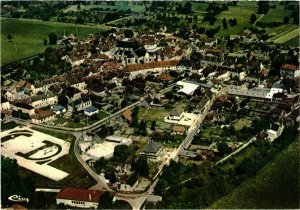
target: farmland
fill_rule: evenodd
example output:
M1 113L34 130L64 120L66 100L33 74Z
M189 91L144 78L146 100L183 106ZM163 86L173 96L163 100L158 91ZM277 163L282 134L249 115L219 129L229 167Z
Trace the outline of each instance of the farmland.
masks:
M265 166L253 179L251 179L240 186L230 194L212 205L210 208L226 209L227 208L243 208L241 209L249 208L253 209L262 208L299 208L298 197L299 199L299 150L298 152L299 145L299 141L297 140L281 153L275 157L274 161Z
M43 52L50 45L44 45L44 39L48 39L48 34L52 32L57 34L58 38L65 34L68 35L71 33L76 34L81 37L85 37L87 35L91 33L101 32L102 28L94 26L86 26L82 25L68 24L52 22L46 22L34 20L20 20L2 19L1 24L2 33L1 34L1 65L32 55ZM13 37L11 41L8 41L7 36L10 35Z

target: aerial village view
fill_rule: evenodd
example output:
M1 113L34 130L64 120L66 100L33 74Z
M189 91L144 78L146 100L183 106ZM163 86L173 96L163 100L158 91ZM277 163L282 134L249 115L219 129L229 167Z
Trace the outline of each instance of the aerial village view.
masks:
M1 1L1 209L9 210L22 209L261 209L299 209L300 188L299 179L299 76L299 1L131 1Z

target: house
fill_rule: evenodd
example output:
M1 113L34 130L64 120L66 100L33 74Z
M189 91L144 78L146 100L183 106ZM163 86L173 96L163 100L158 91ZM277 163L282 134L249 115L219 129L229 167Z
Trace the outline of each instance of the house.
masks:
M273 124L270 129L269 128L266 132L267 136L266 138L269 142L273 143L272 142L282 134L284 127L283 125L275 124Z
M300 71L299 67L298 67L294 65L289 64L285 64L281 67L280 71L280 75L283 77L294 78L296 78L300 76Z
M183 116L184 112L184 109L179 107L177 107L173 109L169 114L167 118L169 120L171 120L180 121Z
M85 98L81 99L75 100L73 104L75 109L78 111L80 111L84 110L88 107L92 106L92 101L88 98Z
M83 82L75 82L74 84L70 85L70 86L75 88L83 92L85 91L86 84L83 80Z
M35 87L30 83L24 80L20 80L16 85L16 87L18 87L24 89L24 92L29 95L30 95L30 94L35 92Z
M28 113L29 115L33 115L35 114L35 110L33 106L30 105L23 102L17 102L12 104L12 109L16 111L20 110L24 113Z
M84 208L95 209L99 206L98 205L99 200L103 193L102 191L96 190L69 188L62 188L60 192L57 194L56 199L56 203L57 205L62 204L68 206L80 208Z
M10 101L20 100L26 97L25 96L24 88L16 86L17 87L12 87L8 90L6 92L4 95L5 98Z
M132 113L129 109L125 111L122 115L125 119L128 124L131 124L132 120Z
M184 126L180 126L177 125L173 126L172 130L174 134L176 134L183 135L185 132L185 127Z
M161 143L153 141L154 140L149 140L148 142L143 149L141 153L141 155L146 155L147 157L154 158L156 159L161 151L163 147Z
M93 106L91 106L89 107L84 110L84 114L88 116L91 116L100 112L99 111L96 107Z
M56 115L61 114L66 112L66 108L61 105L58 104L56 105L51 106L53 113L54 111Z
M195 82L186 80L181 80L183 81L178 81L176 84L182 87L178 92L181 92L187 95L193 95L195 91L199 86L199 84Z
M31 119L33 123L38 124L48 121L53 120L55 117L56 113L51 110L45 110L45 111L40 109L36 109L35 112L36 112L35 114L31 116Z
M62 94L67 96L68 97L68 101L71 102L77 100L81 98L82 92L78 89L74 87L70 87L72 86L65 88L62 92Z
M9 101L8 101L3 97L1 97L1 103L0 110L9 110L11 108L10 105Z
M55 104L58 102L58 98L55 94L51 93L46 93L48 94L42 94L34 96L29 97L25 99L24 100L25 103L29 104L35 108L39 108L44 107Z
M149 73L160 73L164 72L168 70L177 70L179 66L179 61L177 60L167 60L163 61L153 62L141 64L134 64L128 65L124 67L123 71L128 72L130 75L130 79L132 79L138 76L139 75L146 75Z

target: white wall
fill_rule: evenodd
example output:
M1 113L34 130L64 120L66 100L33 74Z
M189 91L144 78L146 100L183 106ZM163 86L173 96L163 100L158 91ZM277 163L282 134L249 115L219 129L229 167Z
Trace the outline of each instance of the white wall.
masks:
M79 201L75 201L63 199L56 199L57 206L58 204L62 204L75 207L86 208L94 208L96 209L98 205L99 204L95 202Z

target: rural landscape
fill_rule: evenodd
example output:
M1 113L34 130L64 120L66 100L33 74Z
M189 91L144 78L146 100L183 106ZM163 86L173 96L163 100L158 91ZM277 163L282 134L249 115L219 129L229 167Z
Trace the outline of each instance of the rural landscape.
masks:
M300 186L299 181L299 80L300 76L299 59L299 1L187 1L1 1L1 156L1 209L235 209L299 209Z

